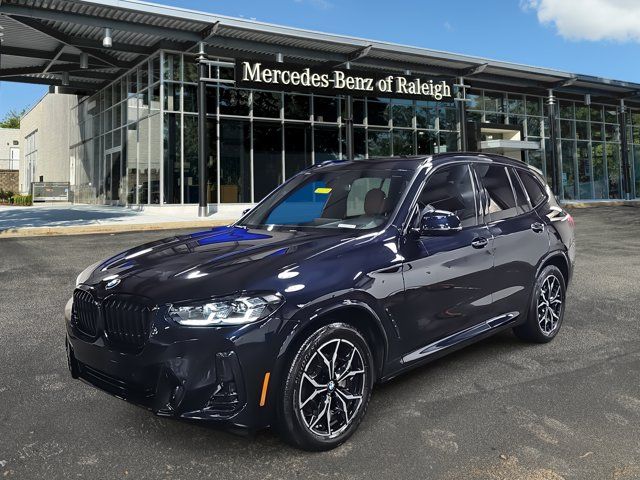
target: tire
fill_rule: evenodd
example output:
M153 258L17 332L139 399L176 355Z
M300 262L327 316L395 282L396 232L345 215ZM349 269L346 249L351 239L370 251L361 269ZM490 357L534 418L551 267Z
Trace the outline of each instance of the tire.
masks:
M345 442L356 430L365 414L371 394L374 378L373 359L371 351L362 334L352 326L342 323L331 323L313 332L299 348L285 372L277 415L277 427L283 440L300 449L311 451L324 451L332 449Z
M526 322L512 329L516 336L522 340L534 343L546 343L551 341L557 334L561 327L564 315L566 299L566 281L561 271L555 265L548 265L541 271L536 279Z

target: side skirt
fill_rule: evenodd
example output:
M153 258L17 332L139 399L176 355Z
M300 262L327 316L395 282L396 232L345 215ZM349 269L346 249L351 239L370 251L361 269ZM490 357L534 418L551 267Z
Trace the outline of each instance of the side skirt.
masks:
M490 331L495 330L512 322L519 316L519 312L514 311L495 317L439 340L406 355L401 358L401 364L407 364L428 357L444 350L452 348L459 344L463 343Z

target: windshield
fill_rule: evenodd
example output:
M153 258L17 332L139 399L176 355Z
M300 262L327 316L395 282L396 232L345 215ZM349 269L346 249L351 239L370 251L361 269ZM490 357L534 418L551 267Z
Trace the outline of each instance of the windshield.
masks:
M269 197L237 225L255 228L277 226L295 228L300 227L319 228L354 229L364 230L375 228L384 224L395 209L411 177L411 172L407 170L382 170L358 167L351 164L350 168L312 171L305 172L297 176Z

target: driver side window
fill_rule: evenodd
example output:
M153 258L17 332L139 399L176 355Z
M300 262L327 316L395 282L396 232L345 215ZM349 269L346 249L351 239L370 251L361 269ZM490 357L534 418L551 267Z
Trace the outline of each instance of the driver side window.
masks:
M461 227L474 226L478 224L478 219L476 195L469 166L464 164L441 167L430 176L417 201L422 214L428 209L449 211L457 215L461 221Z
M366 214L365 207L367 194L372 190L380 190L384 195L382 196L386 199L389 194L390 178L381 178L363 177L355 180L352 184L347 198L346 213L347 218L358 216Z

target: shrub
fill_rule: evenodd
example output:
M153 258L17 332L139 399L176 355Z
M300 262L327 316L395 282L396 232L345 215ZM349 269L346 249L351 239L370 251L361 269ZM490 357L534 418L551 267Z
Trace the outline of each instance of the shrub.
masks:
M12 197L14 196L14 192L13 192L9 190L6 191L2 189L0 189L0 201L4 201L9 202Z
M11 204L15 205L24 206L28 206L32 205L32 196L30 195L12 195L11 200Z

